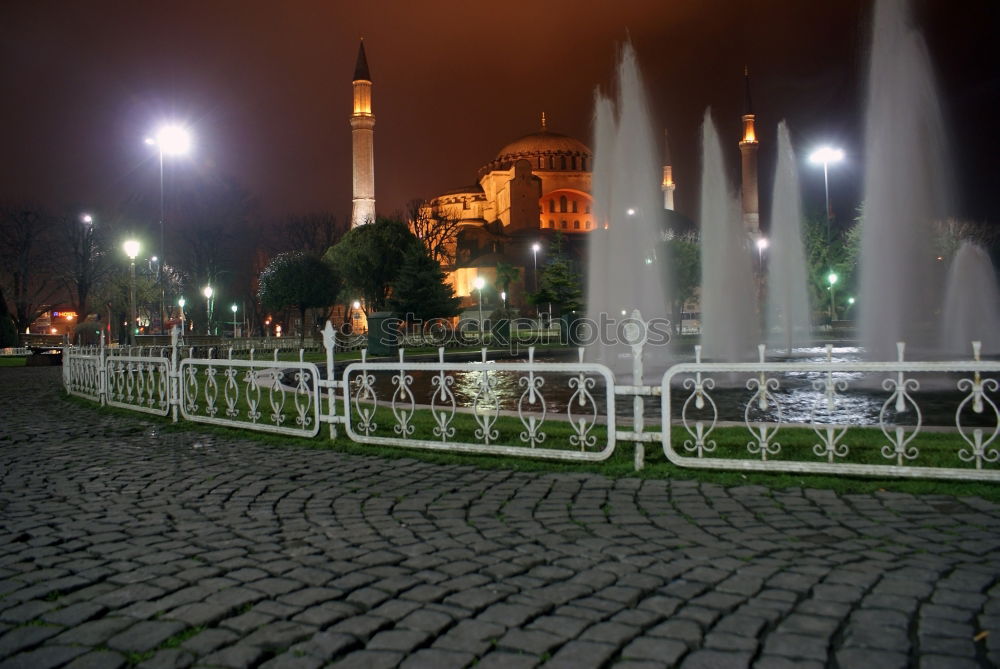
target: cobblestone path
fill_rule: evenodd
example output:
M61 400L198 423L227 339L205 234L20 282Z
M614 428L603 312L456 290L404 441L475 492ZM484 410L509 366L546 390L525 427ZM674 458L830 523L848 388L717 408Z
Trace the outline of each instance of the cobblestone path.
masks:
M506 667L728 667L947 668L1000 666L1000 507L977 499L895 494L843 495L808 489L729 488L683 481L623 479L577 474L526 474L272 446L191 432L160 434L142 417L113 417L60 400L59 371L54 369L4 369L0 379L0 667L246 667Z

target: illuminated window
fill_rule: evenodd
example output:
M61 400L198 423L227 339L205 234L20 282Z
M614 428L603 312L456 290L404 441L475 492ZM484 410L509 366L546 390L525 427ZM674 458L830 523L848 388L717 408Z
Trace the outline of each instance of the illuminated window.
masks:
M560 212L564 213L567 212L567 206L568 202L566 196L561 196L560 199Z

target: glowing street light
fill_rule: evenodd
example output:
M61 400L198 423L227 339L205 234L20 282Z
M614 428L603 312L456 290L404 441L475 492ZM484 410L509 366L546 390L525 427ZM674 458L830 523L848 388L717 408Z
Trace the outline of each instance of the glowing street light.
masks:
M186 154L191 150L192 142L192 135L184 126L177 124L166 124L159 127L153 136L144 138L146 144L157 148L159 156L160 180L160 244L159 255L165 259L164 204L164 155L177 156ZM164 333L165 319L165 289L161 263L157 268L157 276L161 292L160 312L161 322L161 334Z
M835 317L834 299L835 285L839 278L835 272L831 271L827 276L830 292L830 312L831 328Z
M186 302L185 298L182 295L178 300L178 305L180 309L181 337L185 330L185 314L184 309Z
M137 324L136 311L136 290L135 267L135 258L139 254L140 246L139 242L135 240L127 240L123 245L124 251L130 260L130 315L129 338L130 344L135 344L135 336Z
M233 337L236 338L237 334L237 321L236 317L238 309L238 307L235 303L231 305L231 309L233 316Z
M507 296L506 290L501 292L501 298L503 303L503 307L505 311L506 310L507 304L506 302Z
M206 334L211 334L211 325L213 313L213 303L212 299L214 292L213 288L209 285L204 288L202 292L206 299L206 314L207 318L206 325Z
M541 248L541 246L538 242L534 242L532 246L533 256L534 260L533 273L534 293L538 291L537 263L537 255Z

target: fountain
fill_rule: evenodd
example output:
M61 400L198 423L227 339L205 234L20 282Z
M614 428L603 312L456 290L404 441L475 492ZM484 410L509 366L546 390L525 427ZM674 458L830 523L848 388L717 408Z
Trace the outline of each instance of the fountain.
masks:
M758 323L749 237L743 227L738 202L726 179L723 158L723 151L717 130L707 110L702 132L703 158L700 200L702 285L701 290L702 331L701 344L705 357L729 361L753 359L754 349L759 340Z
M766 322L769 343L773 347L782 347L789 355L793 348L811 346L811 314L808 295L805 255L801 234L802 213L798 174L795 157L786 123L782 121L778 126L778 156L773 193L768 257Z
M644 319L666 319L669 313L666 267L657 256L657 245L661 238L662 214L654 141L646 102L634 51L629 43L622 50L617 82L617 97L614 101L598 92L595 97L595 155L593 181L595 215L599 228L589 235L587 309L588 319L602 330L621 333L621 321L638 309ZM628 347L620 343L612 345L605 335L589 347L591 356L618 371L631 370ZM647 359L667 361L667 347L663 345L645 351ZM602 318L616 327L602 326Z
M882 0L876 4L869 80L865 141L866 149L860 275L860 337L870 359L894 359L896 341L906 341L910 351L914 346L927 349L934 330L929 324L940 301L932 276L931 221L943 215L948 170L944 158L943 124L932 78L929 56L924 42L911 25L905 0Z
M941 348L944 353L961 356L969 356L972 340L982 341L982 352L988 354L1000 354L1000 292L997 287L994 267L986 251L974 243L964 242L952 260L948 276L941 325Z

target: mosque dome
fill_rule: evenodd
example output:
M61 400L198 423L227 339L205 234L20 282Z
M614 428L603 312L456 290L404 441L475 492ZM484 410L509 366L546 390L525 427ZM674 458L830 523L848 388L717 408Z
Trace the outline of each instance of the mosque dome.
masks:
M526 135L504 146L492 161L479 170L479 178L495 170L509 170L517 160L527 160L535 171L554 171L587 172L592 168L592 152L585 144L572 137L544 130Z
M551 132L546 130L524 136L504 146L497 155L497 160L514 159L542 154L581 154L590 155L590 149L580 141L567 135Z

